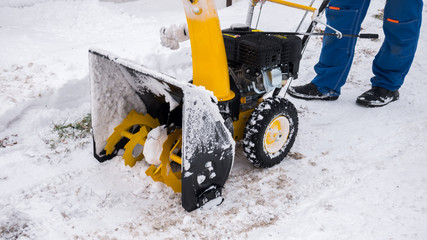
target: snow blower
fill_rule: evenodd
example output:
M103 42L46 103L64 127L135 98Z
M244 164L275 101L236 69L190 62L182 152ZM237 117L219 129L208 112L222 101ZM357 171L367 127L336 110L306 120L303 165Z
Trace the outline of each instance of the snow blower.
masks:
M145 173L155 181L163 182L177 192L182 192L182 206L189 212L209 203L219 204L223 201L222 190L232 168L235 151L235 141L243 140L243 146L246 157L255 167L268 168L280 163L286 156L294 143L298 128L298 116L294 105L280 94L287 81L297 78L302 53L317 21L313 21L306 33L271 33L261 32L250 27L254 8L257 3L266 1L250 1L247 24L234 26L221 32L218 16L213 0L183 0L190 37L193 65L193 76L192 83L177 80L172 77L151 70L139 64L118 57L102 50L93 49L89 50L92 103L92 118L94 149L94 156L101 162L122 154L126 165L134 166L137 161L144 159L151 164ZM273 2L310 11L317 17L323 12L329 1L323 1L319 9L279 0ZM302 39L298 35L305 35Z

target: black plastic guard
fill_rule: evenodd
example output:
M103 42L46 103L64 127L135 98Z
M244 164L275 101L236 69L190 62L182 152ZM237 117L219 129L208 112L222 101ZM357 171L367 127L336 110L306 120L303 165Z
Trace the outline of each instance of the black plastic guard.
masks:
M230 173L234 161L235 143L231 134L226 127L217 106L212 100L207 91L198 87L184 89L183 126L182 187L182 205L188 211L192 211L208 202L217 198L222 198L222 189Z
M127 115L133 109L143 114L147 113L159 120L161 125L173 122L177 125L181 126L182 116L182 110L183 88L189 84L175 79L164 74L159 73L137 64L131 61L121 58L102 50L95 50L91 49L89 52L89 70L91 86L91 104L92 126L94 145L94 156L101 162L110 159L116 155L114 153L107 156L103 150L106 144L106 140L113 132L115 127L120 124Z

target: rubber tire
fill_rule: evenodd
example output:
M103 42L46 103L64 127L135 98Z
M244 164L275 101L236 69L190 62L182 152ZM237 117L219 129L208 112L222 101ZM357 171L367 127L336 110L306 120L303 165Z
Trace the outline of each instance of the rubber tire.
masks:
M256 107L252 113L247 123L245 128L243 144L246 157L255 167L268 168L280 163L286 156L292 147L294 143L298 130L298 114L294 105L285 98L276 97L274 98L267 98ZM277 151L277 156L272 156L264 149L263 142L264 135L268 125L278 116L285 116L289 122L289 129L290 129L288 137L285 143L281 149Z

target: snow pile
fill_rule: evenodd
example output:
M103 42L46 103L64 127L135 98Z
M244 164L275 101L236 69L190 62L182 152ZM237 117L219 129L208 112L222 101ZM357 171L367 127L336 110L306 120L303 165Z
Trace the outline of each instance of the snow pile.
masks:
M153 129L148 133L146 142L145 143L143 153L145 161L146 161L150 164L152 164L158 166L161 164L160 157L161 154L163 149L163 145L164 143L167 139L167 132L164 126L160 126L154 129Z
M4 0L0 2L0 7L8 7L17 8L30 7L38 3L42 3L50 1L53 1L51 0Z

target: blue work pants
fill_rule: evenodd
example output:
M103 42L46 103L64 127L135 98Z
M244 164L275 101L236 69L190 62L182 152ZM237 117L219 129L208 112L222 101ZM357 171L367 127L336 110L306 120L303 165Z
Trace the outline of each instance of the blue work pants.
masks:
M405 77L409 70L413 60L418 41L421 24L423 3L423 0L387 0L384 10L383 29L385 36L384 41L380 49L373 62L372 68L374 75L371 79L372 86L378 86L393 91L399 89L403 83ZM354 51L357 40L357 38L344 37L340 40L333 36L325 36L323 40L323 45L319 61L314 68L317 75L312 81L323 94L339 95L341 88L345 83L350 70L354 55ZM327 23L344 34L351 34L358 35L361 27L361 24L366 15L371 0L331 0L329 6L326 10ZM325 33L333 33L332 29L326 28Z

